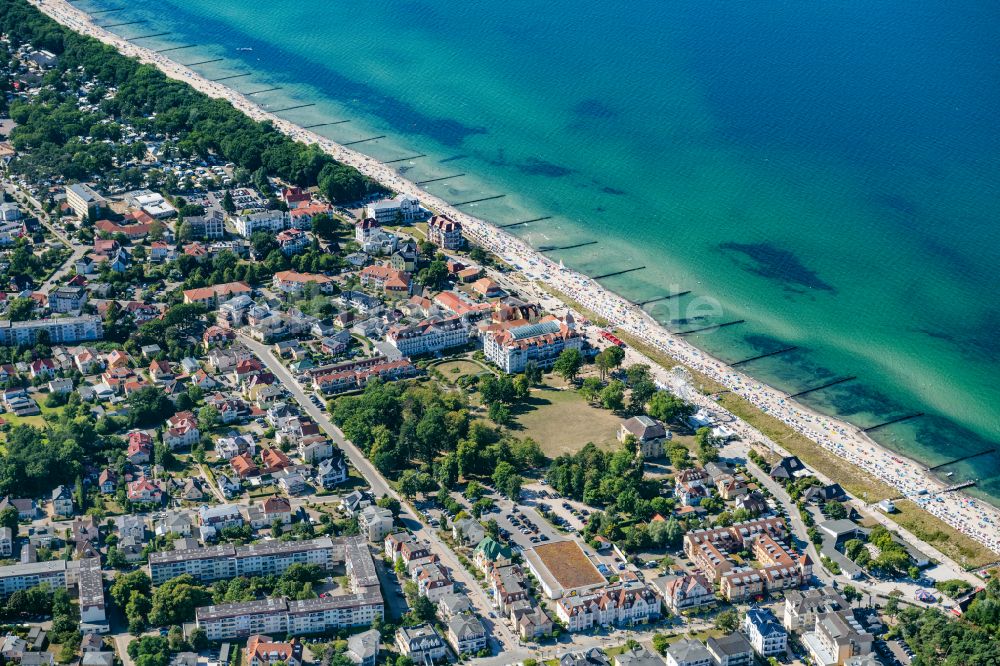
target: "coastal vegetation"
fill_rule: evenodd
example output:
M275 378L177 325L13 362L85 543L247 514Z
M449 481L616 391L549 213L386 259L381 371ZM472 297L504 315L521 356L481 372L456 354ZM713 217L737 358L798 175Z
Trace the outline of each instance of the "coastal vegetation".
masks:
M31 148L31 167L40 175L59 175L79 180L97 176L111 165L122 143L109 146L96 141L92 147L82 140L103 120L127 119L130 124L175 137L179 154L206 157L213 153L250 172L275 176L299 186L318 186L334 202L352 202L383 188L353 168L338 162L319 148L294 141L276 129L271 123L254 121L225 101L211 98L180 81L173 80L154 67L124 56L112 47L61 26L23 0L0 0L0 28L14 46L27 42L58 55L58 69L48 75L58 82L61 74L81 68L83 73L118 91L100 102L101 114L86 114L76 109L67 98L68 91L54 88L32 101L16 101L10 111L19 124L10 138L19 149Z
M936 608L925 609L914 607L908 607L898 612L896 625L889 635L901 637L915 653L914 666L974 664L1000 664L1000 646L995 639L1000 629L1000 580L992 578L959 619L952 618Z

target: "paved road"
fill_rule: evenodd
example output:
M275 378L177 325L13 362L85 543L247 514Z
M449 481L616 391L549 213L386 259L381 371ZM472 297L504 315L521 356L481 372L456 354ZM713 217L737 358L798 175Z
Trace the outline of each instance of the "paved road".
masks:
M36 199L27 192L12 183L5 181L3 185L5 191L23 205L30 208L43 226L68 248L72 250L71 255L63 262L62 266L51 275L37 290L44 292L63 278L78 259L88 252L90 248L85 245L76 245L50 222L50 218Z
M376 496L390 495L400 501L402 506L400 521L413 532L416 537L426 542L450 570L454 581L464 587L472 602L477 608L485 624L492 625L493 635L498 642L498 652L504 652L506 648L517 645L518 641L504 623L491 621L488 617L493 610L490 598L472 575L461 564L451 549L439 538L434 530L422 522L407 509L407 505L364 455L327 417L326 412L313 404L292 375L270 352L270 347L241 334L241 341L256 354L300 404L302 408L344 452L355 467L368 482Z

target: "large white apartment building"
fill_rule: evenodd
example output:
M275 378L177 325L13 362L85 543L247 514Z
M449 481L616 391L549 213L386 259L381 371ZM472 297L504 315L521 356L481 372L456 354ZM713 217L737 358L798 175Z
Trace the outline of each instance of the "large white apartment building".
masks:
M44 332L48 334L50 344L70 343L91 340L99 340L103 338L103 326L101 318L92 314L82 316L12 322L8 320L0 320L0 345L33 345L37 343L39 336Z
M406 357L425 353L431 353L468 344L470 337L471 327L464 317L452 317L446 319L426 320L414 325L408 326L395 325L390 328L385 339Z
M419 199L404 194L400 194L393 198L371 203L366 206L366 217L375 219L381 225L397 224L401 222L409 222L423 217L426 212L420 205Z
M78 588L81 619L81 627L107 631L104 590L100 562L96 557L73 561L59 560L18 564L0 567L0 597L6 598L16 592L44 585L53 589L60 588L68 589L74 587Z
M235 547L231 545L225 545L152 553L149 557L150 578L155 586L185 573L203 582L207 582L239 576L279 575L290 566L297 563L318 565L325 569L331 569L336 558L335 551L344 549L342 544L336 547L332 539L326 537L309 540L284 542L272 541Z
M259 633L317 634L345 627L366 626L371 624L376 617L383 618L384 608L374 561L363 537L343 537L332 543L331 539L313 540L331 542L332 564L343 564L351 584L350 593L299 601L278 598L203 607L196 609L196 622L212 641L227 640Z
M82 183L78 183L66 187L66 203L82 221L91 216L99 215L106 203L103 197L89 186Z
M276 233L292 226L292 219L287 211L273 210L267 210L248 214L236 216L234 220L234 226L238 234L244 238L248 238L257 231L263 231L271 233Z

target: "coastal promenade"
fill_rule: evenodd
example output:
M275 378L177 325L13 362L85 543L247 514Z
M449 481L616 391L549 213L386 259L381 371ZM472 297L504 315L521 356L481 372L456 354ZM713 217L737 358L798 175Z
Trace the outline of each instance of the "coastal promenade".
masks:
M64 0L31 0L41 10L67 27L110 44L126 55L156 66L169 76L185 82L211 97L223 98L255 120L272 122L275 127L297 140L317 145L335 158L355 168L394 191L419 198L424 205L461 222L467 236L531 279L542 282L666 355L712 379L831 452L897 489L900 494L1000 555L1000 510L960 492L940 494L944 486L915 461L906 459L882 447L850 424L819 414L790 399L788 395L751 378L689 344L681 337L671 334L636 305L602 287L592 279L564 267L540 255L522 241L477 218L463 212L399 176L391 167L265 111L247 98L217 82L211 82L186 67L94 25L89 15ZM730 426L747 441L770 442L763 434L735 416Z

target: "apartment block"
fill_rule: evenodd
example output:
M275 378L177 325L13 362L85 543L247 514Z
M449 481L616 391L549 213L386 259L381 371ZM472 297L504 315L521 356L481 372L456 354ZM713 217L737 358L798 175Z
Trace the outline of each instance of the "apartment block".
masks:
M43 333L47 334L50 344L72 343L82 341L103 339L103 325L100 317L91 315L70 317L12 322L8 320L0 320L0 345L19 346L36 344Z
M242 546L222 545L153 553L149 557L150 578L156 586L180 575L189 574L204 583L239 576L279 575L294 563L314 564L326 569L331 569L339 551L343 551L343 544L335 545L331 538L319 538L310 540L285 542L273 541Z

